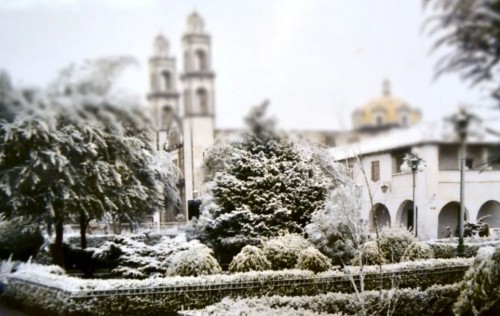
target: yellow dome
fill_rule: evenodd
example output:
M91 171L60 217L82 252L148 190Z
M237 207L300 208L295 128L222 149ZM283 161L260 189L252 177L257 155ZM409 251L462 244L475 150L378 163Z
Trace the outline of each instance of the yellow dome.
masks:
M390 85L388 80L384 80L383 87L383 95L370 101L360 108L355 111L352 116L353 126L356 129L369 129L384 128L398 126L409 126L418 123L421 118L420 110L411 108L405 101L397 97L392 96L390 92Z

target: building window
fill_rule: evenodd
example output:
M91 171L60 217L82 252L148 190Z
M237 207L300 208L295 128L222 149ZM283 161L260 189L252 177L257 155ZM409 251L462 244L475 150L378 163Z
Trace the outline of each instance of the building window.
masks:
M172 84L170 72L167 71L163 71L162 74L164 81L164 86L166 91L170 91L172 87L171 84Z
M208 68L206 54L203 50L198 50L196 51L196 55L198 66L198 70L207 70Z
M200 88L196 91L197 99L198 97L199 108L200 114L205 115L209 114L208 113L208 95L205 89L204 88Z
M191 65L189 57L189 52L187 51L185 51L184 56L184 67L185 71L190 71L191 69Z
M384 120L382 115L376 115L375 120L376 127L377 126L382 126L384 124Z
M405 158L408 152L410 152L410 150L403 150L405 151L400 151L392 153L392 164L393 162L392 168L392 172L393 174L397 173L401 173L401 166L404 162L404 158Z
M473 170L473 161L475 161L471 158L466 158L465 161L465 165L466 169L464 170Z
M169 128L172 118L173 114L172 109L169 105L165 105L162 110L162 114L161 119L162 119L161 124L161 129L166 130Z
M376 182L380 180L380 165L379 161L372 161L371 164L371 180L374 182Z
M191 100L190 91L186 89L184 92L184 97L185 113L188 115L192 114Z

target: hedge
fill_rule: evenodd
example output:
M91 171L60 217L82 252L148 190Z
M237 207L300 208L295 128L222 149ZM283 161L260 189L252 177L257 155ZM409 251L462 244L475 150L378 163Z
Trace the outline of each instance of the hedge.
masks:
M175 315L175 312L184 309L198 309L219 302L225 297L249 297L270 295L293 296L309 296L332 292L344 292L351 293L353 289L352 280L359 282L359 270L353 267L344 271L330 271L314 275L311 271L295 270L253 272L195 277L156 278L143 280L86 280L40 272L20 271L10 275L4 295L11 301L23 304L29 302L29 307L43 314L60 315ZM424 289L435 284L446 284L458 282L472 263L470 259L433 260L387 265L382 267L368 266L364 267L365 275L365 289L370 290L393 287L396 283L400 287L419 287Z
M457 252L458 240L452 239L428 242L429 246L430 246L434 253L434 258L449 259L458 257ZM491 240L472 242L467 242L467 239L464 245L464 258L471 258L476 256L479 248L487 246L491 246L495 247L500 245L500 240Z
M329 293L312 296L273 296L254 298L225 298L221 302L207 307L203 310L180 312L179 316L210 315L226 316L231 315L251 315L258 311L273 311L275 315L289 315L304 311L312 315L317 314L357 315L362 306L356 294L338 293ZM365 309L369 315L453 315L452 307L460 292L459 283L443 285L435 285L425 290L417 289L402 289L375 291L366 291L363 296Z

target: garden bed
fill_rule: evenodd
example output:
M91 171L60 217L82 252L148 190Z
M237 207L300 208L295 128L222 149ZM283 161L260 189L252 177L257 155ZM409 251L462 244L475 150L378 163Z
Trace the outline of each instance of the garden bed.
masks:
M46 314L63 315L173 315L178 311L185 309L198 309L219 302L225 297L247 297L277 295L284 296L312 296L332 292L352 293L353 289L353 282L359 282L359 270L353 267L342 271L335 270L314 275L311 271L293 270L239 273L228 275L216 275L197 277L185 277L155 278L143 280L85 280L66 276L50 274L43 271L22 271L14 273L8 277L8 284L4 295L11 301L21 304L29 303L31 308L37 309ZM455 259L445 260L434 259L423 261L402 263L382 266L382 270L377 266L368 266L364 268L364 282L366 291L397 286L402 288L411 287L427 288L435 284L448 284L460 281L472 262L470 259Z

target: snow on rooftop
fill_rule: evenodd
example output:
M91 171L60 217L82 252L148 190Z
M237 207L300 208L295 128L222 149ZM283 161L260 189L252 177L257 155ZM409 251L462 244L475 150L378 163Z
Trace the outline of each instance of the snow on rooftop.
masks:
M458 139L452 125L444 121L439 122L424 122L407 128L393 129L378 133L372 136L366 136L359 141L345 146L336 147L329 149L329 153L337 160L341 160L351 158L360 155L381 152L385 152L401 148L424 144L441 143L457 143ZM479 125L471 126L472 132L471 131L467 143L489 143L496 144L500 143L499 137L486 132L485 126Z

